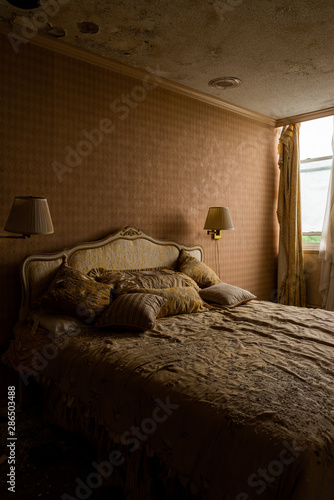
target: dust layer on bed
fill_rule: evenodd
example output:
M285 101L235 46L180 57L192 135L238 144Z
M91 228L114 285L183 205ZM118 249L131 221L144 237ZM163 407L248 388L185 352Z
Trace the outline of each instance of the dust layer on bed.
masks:
M94 329L77 330L51 340L44 329L37 329L34 334L27 326L19 325L16 329L16 337L4 358L26 378L29 372L57 385L69 405L85 405L86 413L107 429L112 437L135 452L136 443L150 447L162 460L185 480L195 484L204 499L274 499L332 500L334 492L334 329L333 314L320 310L313 310L253 301L232 309L169 317L158 320L153 330L141 333L112 332Z

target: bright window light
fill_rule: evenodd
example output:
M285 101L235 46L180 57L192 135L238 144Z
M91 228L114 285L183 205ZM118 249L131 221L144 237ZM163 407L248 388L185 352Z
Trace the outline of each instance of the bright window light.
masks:
M333 116L328 117L301 123L300 132L300 157L302 220L303 243L316 243L320 242L327 197L332 159L332 154Z

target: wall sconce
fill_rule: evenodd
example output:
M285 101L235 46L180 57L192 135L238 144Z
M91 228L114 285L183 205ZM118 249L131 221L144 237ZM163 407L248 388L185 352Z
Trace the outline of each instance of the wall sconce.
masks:
M27 196L20 196L15 198L8 218L4 230L13 233L21 233L21 236L0 235L0 238L22 238L24 239L32 235L51 234L55 231L54 230L48 205L46 198Z
M234 228L231 216L228 207L210 207L207 216L204 227L204 229L208 229L207 234L211 234L213 239L217 240L221 238L221 230L233 230Z

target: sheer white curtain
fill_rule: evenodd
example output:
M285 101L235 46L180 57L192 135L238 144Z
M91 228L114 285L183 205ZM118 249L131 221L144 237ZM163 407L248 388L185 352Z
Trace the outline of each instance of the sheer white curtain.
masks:
M334 116L333 119L333 130L332 145L333 155L329 186L324 220L321 240L320 245L319 258L322 260L319 291L322 297L322 306L328 310L334 311L334 177L333 173L334 163Z

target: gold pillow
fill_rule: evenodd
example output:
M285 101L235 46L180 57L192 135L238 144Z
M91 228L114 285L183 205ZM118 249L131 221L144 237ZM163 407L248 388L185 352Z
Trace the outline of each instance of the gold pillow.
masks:
M99 327L118 326L126 327L132 329L148 330L153 328L155 323L158 312L167 299L157 295L149 295L141 293L134 293L130 294L125 294L120 296L114 301L110 305L95 325Z
M174 315L201 312L206 309L202 300L197 291L191 287L181 287L177 288L153 289L140 289L140 292L158 295L167 299L167 302L163 304L157 316L157 318Z
M63 263L48 289L35 303L35 307L38 307L76 317L88 324L94 322L97 318L108 306L110 302L110 294L111 286L99 283L88 277L81 272Z
M124 292L137 288L169 288L190 286L199 291L199 288L195 281L186 274L174 271L170 269L156 269L137 271L120 271L108 270L101 268L94 268L89 271L88 276L93 277L96 281L106 283L118 288Z
M257 298L252 293L244 289L225 283L221 282L219 283L199 291L199 293L202 299L207 302L212 302L223 306L234 307L241 304Z
M222 281L219 278L211 268L194 257L182 249L180 252L179 257L177 263L177 267L179 271L187 275L193 279L201 288L205 288L220 282Z

